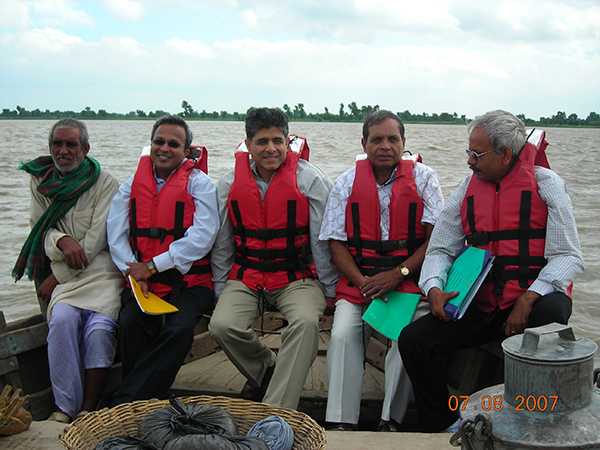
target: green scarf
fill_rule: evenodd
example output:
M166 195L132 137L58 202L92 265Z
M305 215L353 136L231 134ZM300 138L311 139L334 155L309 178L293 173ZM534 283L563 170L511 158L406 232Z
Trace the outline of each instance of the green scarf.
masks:
M100 172L100 164L93 158L85 157L77 169L62 175L55 166L51 156L41 156L29 162L20 164L19 169L27 172L41 181L37 188L39 193L53 201L33 227L22 248L12 272L16 282L27 272L28 278L39 282L43 281L50 273L50 263L44 251L44 240L46 232L52 227L74 206L81 195L92 187L98 179Z

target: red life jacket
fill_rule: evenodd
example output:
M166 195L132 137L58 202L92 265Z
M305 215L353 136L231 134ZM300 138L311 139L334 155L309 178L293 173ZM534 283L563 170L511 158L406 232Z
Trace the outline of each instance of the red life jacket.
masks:
M130 243L140 262L148 262L155 256L167 251L172 242L183 237L185 232L193 223L195 204L187 189L189 178L196 164L193 160L186 160L170 175L162 189L158 193L154 176L152 162L150 156L142 156L139 161L132 185L130 199ZM188 273L183 275L175 268L155 274L150 278L149 290L160 296L166 296L173 288L185 285L186 287L201 286L212 288L212 278L210 270L208 255L193 263Z
M546 229L548 211L547 206L540 196L534 170L534 162L539 159L536 146L528 141L524 147L510 172L497 183L480 180L477 176L472 176L461 206L461 217L462 225L468 244L489 250L495 257L492 271L478 292L476 299L478 307L485 312L490 312L497 308L504 309L512 306L518 297L531 285L547 262L544 256Z
M229 193L227 203L227 212L234 232L235 259L229 274L229 279L240 280L252 290L271 290L283 288L293 281L305 278L315 278L316 274L311 255L309 232L309 201L298 189L296 175L299 157L293 151L288 151L284 162L273 176L263 200L250 165L249 153L240 151L235 153L234 180Z
M347 246L362 274L367 276L391 269L399 265L415 252L425 239L425 229L421 221L423 213L423 202L416 189L414 170L415 162L408 160L401 160L398 164L389 206L390 227L388 240L382 240L380 225L381 213L376 181L371 164L368 160L356 161L356 171L352 191L348 199L345 214L345 226L348 239ZM358 287L352 285L345 276L341 276L336 287L336 298L343 298L352 303L361 304L366 302ZM413 275L399 285L396 290L401 292L416 293L420 292Z

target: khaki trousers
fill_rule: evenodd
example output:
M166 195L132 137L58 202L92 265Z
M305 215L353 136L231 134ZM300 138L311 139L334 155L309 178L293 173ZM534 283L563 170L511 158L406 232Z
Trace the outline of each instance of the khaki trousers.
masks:
M294 281L280 290L265 293L266 301L275 306L285 317L289 325L283 329L281 347L277 355L261 342L251 327L258 314L258 294L241 282L234 280L228 280L218 301L209 325L209 330L226 353L232 362L247 379L259 385L268 367L276 363L274 372L263 401L270 404L293 409L297 408L302 390L309 370L317 354L319 338L319 316L323 313L325 305L324 294L317 281L310 279Z

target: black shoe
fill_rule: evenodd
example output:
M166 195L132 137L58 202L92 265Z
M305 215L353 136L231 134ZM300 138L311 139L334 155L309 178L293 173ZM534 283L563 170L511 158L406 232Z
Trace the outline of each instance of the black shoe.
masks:
M328 427L327 429L330 431L353 431L355 430L355 426L354 424L346 423L341 423L331 422Z
M267 368L260 386L256 385L254 381L248 380L242 389L241 394L241 398L248 400L258 402L262 401L268 387L270 381L274 372L275 364Z
M392 420L388 421L381 419L377 427L377 431L380 432L395 432L400 431L396 422Z

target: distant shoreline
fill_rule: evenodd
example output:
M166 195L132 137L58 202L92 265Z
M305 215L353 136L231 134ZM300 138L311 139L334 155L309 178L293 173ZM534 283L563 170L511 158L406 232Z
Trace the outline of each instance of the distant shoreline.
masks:
M548 128L580 128L599 129L600 125L576 124L554 124L534 122L525 123L528 127L532 126ZM129 117L107 118L87 118L74 115L73 118L88 121L156 121L157 117ZM289 118L290 123L294 122L315 123L362 123L364 120L319 120L309 119ZM446 125L463 126L467 123L459 123L452 121L416 121L403 119L402 122L406 124L439 125ZM46 120L58 120L66 117L0 117L0 121L23 121ZM196 118L183 118L188 122L243 122L243 119Z

